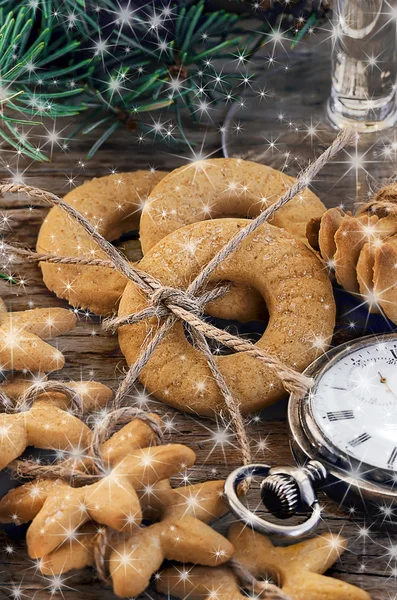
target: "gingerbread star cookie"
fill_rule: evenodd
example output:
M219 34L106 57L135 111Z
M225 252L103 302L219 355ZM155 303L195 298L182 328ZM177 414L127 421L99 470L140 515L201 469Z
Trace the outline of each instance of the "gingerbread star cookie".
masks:
M75 327L77 318L75 314L69 310L60 308L42 308L24 311L8 312L0 309L0 369L5 370L32 371L50 372L61 369L64 365L65 359L62 353L45 341L67 332Z
M328 534L286 547L274 547L267 537L254 532L239 523L232 526L229 532L229 538L235 548L234 558L255 578L264 584L269 575L277 577L282 593L291 600L370 600L368 593L343 581L323 575L334 563L346 549L347 543L341 536ZM244 587L233 570L225 566L217 568L173 566L164 570L157 581L158 591L175 598L194 600L244 600L248 595L243 591Z
M206 524L229 511L222 499L224 481L214 481L201 484L172 489L165 482L151 494L151 505L147 511L152 517L158 515L158 522L141 529L128 538L112 547L109 558L109 566L115 594L122 597L135 597L145 590L149 583L151 577L161 566L164 560L188 561L196 564L216 566L228 560L233 552L233 546L229 541ZM143 495L142 504L148 501Z
M91 432L87 425L76 416L67 411L70 405L68 397L60 391L51 392L46 390L54 386L55 390L62 390L62 385L58 382L45 382L41 385L34 385L26 380L13 380L0 385L0 393L3 399L7 398L9 402L21 400L21 411L0 414L0 471L17 458L30 446L42 449L61 450L75 450L79 448L85 448L91 439ZM99 382L69 382L66 387L78 393L83 409L103 406L112 396L111 390ZM34 393L33 397L37 399L27 411L25 401L29 398L30 392Z

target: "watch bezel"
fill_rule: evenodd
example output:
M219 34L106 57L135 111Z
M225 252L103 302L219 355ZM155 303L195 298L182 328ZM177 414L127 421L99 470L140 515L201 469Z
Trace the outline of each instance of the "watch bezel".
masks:
M329 473L350 485L354 485L364 488L368 486L381 486L383 491L390 491L390 495L395 499L397 491L396 471L382 468L360 461L335 445L317 423L312 410L311 397L322 374L330 368L343 357L355 351L377 343L387 342L391 340L397 341L397 333L379 335L371 335L339 345L325 353L316 360L304 371L305 375L316 379L314 386L301 398L291 393L288 407L289 419L289 425L293 440L310 459L319 460L324 463Z

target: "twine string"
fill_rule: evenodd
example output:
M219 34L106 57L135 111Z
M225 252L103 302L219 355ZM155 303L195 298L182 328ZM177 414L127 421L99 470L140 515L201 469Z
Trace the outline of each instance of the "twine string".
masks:
M69 461L68 459L48 464L43 464L31 459L25 459L21 460L13 460L7 467L12 479L46 479L57 480L59 479L67 481L73 486L81 486L93 484L104 476L101 474L83 471L76 467L72 467L71 463L75 461Z
M96 571L100 580L107 585L111 585L111 580L109 571L107 558L111 540L110 539L113 533L108 527L102 527L97 533L94 545L94 558Z
M209 367L216 383L223 397L231 419L234 425L236 436L241 444L241 450L243 462L246 466L251 462L251 455L250 444L245 429L243 418L240 409L239 403L234 399L225 379L218 367L205 336L199 329L192 328L191 331L193 338L198 348L205 356ZM248 481L246 480L242 489L245 493L248 489Z
M29 410L40 395L54 393L60 393L66 396L70 404L71 411L81 416L83 415L85 411L84 402L79 393L65 382L50 380L35 383L31 386L22 394L17 403L16 408L18 410Z
M2 407L6 413L8 413L13 412L14 404L13 402L1 388L0 389L0 402Z
M13 414L26 411L30 409L38 398L44 394L56 393L60 393L66 396L70 404L71 410L80 416L84 415L84 403L78 392L71 387L66 382L58 381L48 380L35 383L28 387L15 402L9 398L5 392L0 388L0 402L6 412Z
M89 266L95 266L115 269L112 260L95 259L95 258L86 259L82 257L66 257L51 253L40 253L14 245L12 245L2 240L0 244L0 249L2 253L6 253L10 255L14 254L24 259L29 262L46 262L54 264L75 264Z
M116 392L115 397L115 406L120 405L129 394L133 388L138 377L142 369L145 367L153 353L159 344L165 337L169 329L173 326L176 321L175 315L171 315L166 318L163 324L159 327L152 337L142 346L140 355L138 360L129 367Z

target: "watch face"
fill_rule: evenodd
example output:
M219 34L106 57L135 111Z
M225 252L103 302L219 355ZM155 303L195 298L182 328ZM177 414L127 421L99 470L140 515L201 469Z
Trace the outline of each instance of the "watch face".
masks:
M384 470L392 473L397 471L397 336L378 341L374 338L354 344L335 356L320 372L309 396L310 410L317 426L323 435L332 445L342 457L346 455L363 466L363 470Z

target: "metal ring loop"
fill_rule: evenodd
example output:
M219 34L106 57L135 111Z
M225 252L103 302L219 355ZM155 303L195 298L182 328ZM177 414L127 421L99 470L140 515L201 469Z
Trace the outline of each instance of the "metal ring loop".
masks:
M321 516L321 508L317 500L310 506L312 511L309 517L303 522L297 525L282 525L270 522L258 516L247 508L240 500L237 493L239 484L250 477L257 476L267 477L271 468L269 465L261 464L253 464L238 468L227 477L224 487L224 496L232 512L241 520L246 524L262 534L275 536L292 539L298 539L310 533L319 523Z

